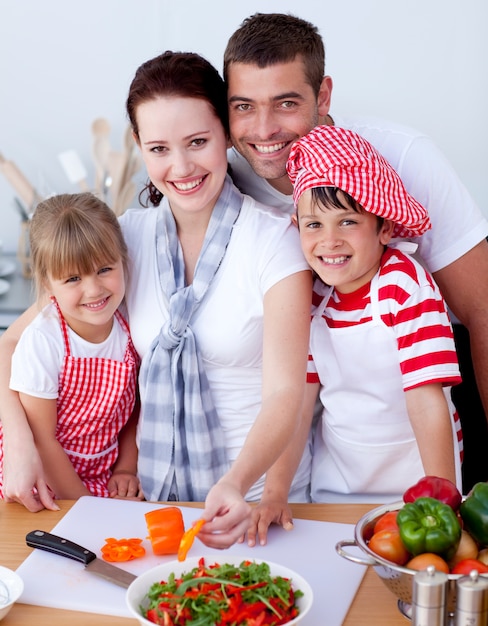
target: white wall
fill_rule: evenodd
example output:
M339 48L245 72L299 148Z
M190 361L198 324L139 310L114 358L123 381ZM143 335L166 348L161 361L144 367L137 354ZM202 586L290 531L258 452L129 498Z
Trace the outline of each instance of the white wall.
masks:
M94 118L103 116L111 120L113 147L120 148L125 122L124 103L131 78L140 63L165 49L190 50L203 54L221 70L222 55L228 38L244 18L255 12L290 12L316 23L325 40L327 55L326 72L334 78L333 112L375 114L415 126L431 135L449 158L483 210L488 214L488 154L488 126L486 110L488 91L488 38L486 34L488 7L486 0L468 0L462 4L454 0L303 0L249 0L243 3L220 0L84 0L78 4L64 0L0 0L0 154L15 161L41 193L77 191L68 181L56 155L65 150L76 149L93 178L90 126ZM13 208L13 190L0 175L0 237L8 250L16 247L19 219Z

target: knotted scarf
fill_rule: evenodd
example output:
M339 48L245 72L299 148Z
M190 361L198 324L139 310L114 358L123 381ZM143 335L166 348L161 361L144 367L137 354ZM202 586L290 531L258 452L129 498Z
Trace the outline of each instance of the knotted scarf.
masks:
M164 500L203 501L212 486L229 468L223 432L212 400L208 382L191 324L195 312L203 300L221 264L242 205L242 197L227 175L221 194L213 210L191 284L185 285L185 268L174 219L167 200L163 198L156 228L156 242L160 283L168 308L169 316L143 360L140 377L142 411L139 429L139 452L138 471L146 500Z

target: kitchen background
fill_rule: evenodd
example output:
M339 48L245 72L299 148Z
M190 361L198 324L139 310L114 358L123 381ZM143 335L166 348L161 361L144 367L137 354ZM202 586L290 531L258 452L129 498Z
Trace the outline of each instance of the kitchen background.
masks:
M221 70L223 50L229 37L245 17L257 12L290 12L316 23L326 43L327 71L334 79L332 114L374 114L416 127L431 135L447 156L483 210L488 214L488 124L486 111L488 91L488 36L488 3L484 0L395 0L248 0L243 3L220 0L84 0L80 2L61 0L0 0L0 153L4 159L13 161L42 195L79 191L79 185L68 177L69 166L63 166L59 155L68 151L85 168L88 187L93 188L95 177L92 128L93 120L104 117L110 124L110 141L113 151L122 151L126 123L124 107L127 90L136 68L145 60L166 49L189 50L203 54ZM0 238L6 251L16 251L20 230L20 216L14 200L15 191L0 172ZM136 189L140 188L144 175L142 168L134 176Z

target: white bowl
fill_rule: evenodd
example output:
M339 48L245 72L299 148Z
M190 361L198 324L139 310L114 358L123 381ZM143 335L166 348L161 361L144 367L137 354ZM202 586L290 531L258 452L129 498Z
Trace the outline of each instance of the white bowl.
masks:
M7 615L14 604L22 594L24 587L23 579L14 571L0 565L0 621ZM1 600L4 596L4 589L2 583L4 583L8 591L9 598L8 603L4 604Z
M143 626L153 626L153 623L142 616L140 606L144 604L145 597L153 583L168 579L169 575L173 573L177 576L190 571L197 566L201 557L191 557L182 562L176 560L161 564L145 572L133 581L126 592L126 603L131 613L139 622ZM292 586L294 590L300 590L303 594L296 602L300 612L298 616L287 623L287 626L294 626L301 622L312 606L313 594L311 587L304 578L289 568L272 562L265 561L269 564L271 575L285 577L292 580ZM263 560L240 556L222 554L220 557L215 555L203 557L207 566L213 563L239 565L242 561L249 560L260 564Z

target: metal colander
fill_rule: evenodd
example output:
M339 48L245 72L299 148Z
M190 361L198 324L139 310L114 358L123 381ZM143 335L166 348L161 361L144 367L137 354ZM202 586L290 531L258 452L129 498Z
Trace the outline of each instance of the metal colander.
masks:
M367 541L371 538L376 521L384 514L390 511L398 510L403 507L404 503L400 501L394 503L382 505L368 512L356 524L354 534L354 540L341 540L336 545L337 553L348 560L362 565L371 566L386 586L398 598L400 610L407 615L409 608L403 605L411 605L412 601L413 578L416 571L394 564L379 556L369 549ZM456 595L456 582L462 575L448 574L448 588L447 609L451 614L455 611ZM351 553L344 549L348 547L359 547L366 556Z

